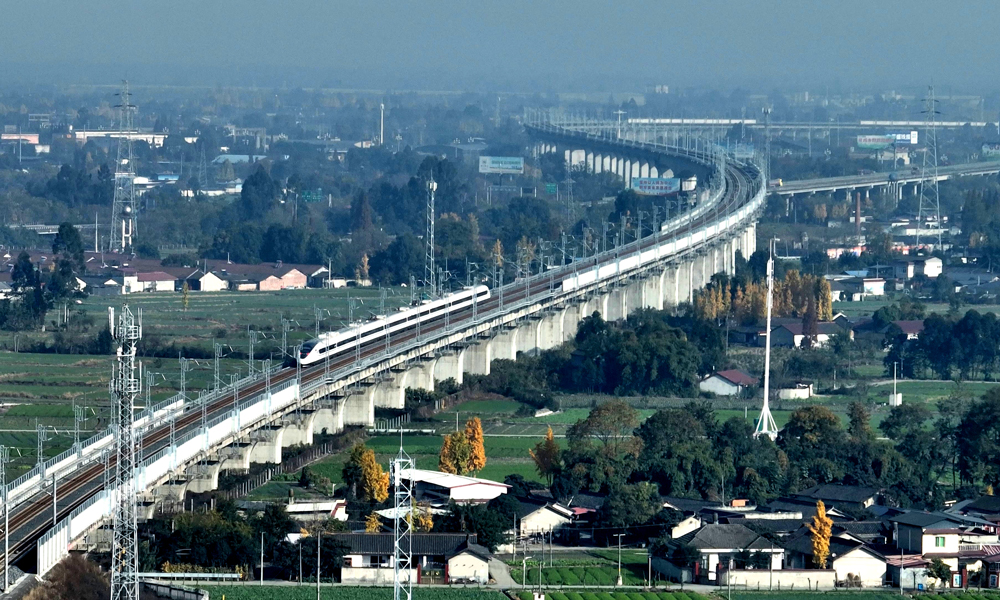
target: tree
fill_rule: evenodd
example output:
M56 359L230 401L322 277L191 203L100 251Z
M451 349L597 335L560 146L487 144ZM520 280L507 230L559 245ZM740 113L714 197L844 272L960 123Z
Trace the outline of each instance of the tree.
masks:
M806 525L811 534L813 561L814 566L819 569L825 569L827 564L830 552L830 541L832 534L832 530L833 521L827 516L824 503L818 499L816 506L817 511L813 518L813 522Z
M439 453L439 462L438 467L439 471L454 474L458 472L453 458L452 439L450 435L446 435L443 440L441 449Z
M355 496L368 502L382 503L388 498L389 474L384 472L381 465L377 461L373 450L369 449L363 443L355 445L342 471L342 477L345 483L352 489Z
M365 533L379 533L382 529L382 525L381 520L378 514L373 512L366 517L365 522Z
M262 166L258 166L254 172L242 183L241 195L239 204L241 217L247 221L259 220L270 210L278 198L280 190L278 185Z
M434 525L432 515L429 510L418 505L413 505L407 517L407 521L412 529L418 532L428 532L432 530Z
M22 251L18 256L11 272L12 282L12 286L15 291L22 291L31 288L37 287L39 283L39 276L27 252Z
M469 467L471 455L471 447L467 438L463 431L457 431L450 434L451 442L451 453L452 461L458 474L463 475L469 472Z
M559 461L560 449L558 444L554 439L554 435L551 427L549 425L545 438L536 444L534 449L529 450L529 454L534 462L539 475L544 476L550 485L554 476L559 471L560 465Z
M82 272L85 268L84 248L81 237L77 228L68 222L63 222L60 226L52 244L52 253L71 262L75 271Z
M479 417L472 417L467 422L465 428L465 436L469 446L469 458L467 470L474 473L479 471L485 467L487 460L484 445L484 439L482 425Z
M381 503L385 501L388 497L389 474L383 471L382 466L377 461L373 450L367 449L363 456L361 467L362 467L362 484L363 496L367 501Z
M942 559L938 558L934 558L926 570L925 575L936 579L941 583L942 587L950 585L951 579L951 568L948 564L944 563Z
M188 311L187 310L189 306L189 301L190 287L186 279L182 286L182 306L184 311Z
M849 412L850 422L848 432L851 438L857 441L869 441L873 439L873 433L870 424L870 416L864 405L860 402L854 401L849 406Z

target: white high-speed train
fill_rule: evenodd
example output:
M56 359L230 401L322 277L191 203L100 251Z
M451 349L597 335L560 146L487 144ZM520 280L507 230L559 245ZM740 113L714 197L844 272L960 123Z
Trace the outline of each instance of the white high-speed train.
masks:
M489 288L485 286L475 286L443 297L437 300L427 301L415 306L404 307L390 316L383 317L341 330L323 334L318 338L307 341L301 346L298 359L303 366L314 364L328 358L332 360L354 352L357 345L363 346L372 341L384 339L387 331L391 337L410 330L416 330L417 326L441 318L448 313L455 313L487 300L490 296Z

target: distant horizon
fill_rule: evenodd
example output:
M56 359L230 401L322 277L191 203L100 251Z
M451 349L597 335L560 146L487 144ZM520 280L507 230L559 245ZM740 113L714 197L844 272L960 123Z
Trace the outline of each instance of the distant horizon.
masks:
M52 0L6 5L0 25L0 64L6 85L111 85L126 77L139 85L290 87L531 93L642 92L646 85L667 85L674 89L747 89L756 94L775 90L835 90L863 93L934 86L974 94L997 95L996 73L1000 64L1000 38L992 29L1000 19L1000 3L972 0L953 6L931 0L901 0L878 3L850 0L824 4L779 0L702 0L698 2L630 2L612 7L594 0L509 1L505 5L439 0L416 4L395 1L299 0L286 4L257 0L205 2L177 0L168 6L147 2L121 4L100 0L81 5Z

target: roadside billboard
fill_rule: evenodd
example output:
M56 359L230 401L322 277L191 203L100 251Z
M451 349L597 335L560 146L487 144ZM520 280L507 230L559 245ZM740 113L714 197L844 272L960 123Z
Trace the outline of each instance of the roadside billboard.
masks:
M631 179L631 187L637 194L663 196L677 193L681 190L680 178L662 178L640 177L635 177Z
M521 174L524 170L524 161L523 157L505 157L479 156L479 172L483 174Z
M914 130L903 132L894 132L887 135L894 137L896 145L904 144L909 145L917 145L919 137L918 131Z
M1000 142L996 142L992 143L984 143L982 146L982 155L985 157L995 157L1000 156Z
M864 149L881 149L890 146L896 142L895 136L891 135L859 135L857 138L857 147Z

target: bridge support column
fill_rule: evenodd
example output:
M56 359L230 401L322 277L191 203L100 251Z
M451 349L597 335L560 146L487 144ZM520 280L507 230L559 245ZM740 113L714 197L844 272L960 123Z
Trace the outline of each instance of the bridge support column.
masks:
M515 360L518 347L518 328L514 327L503 331L496 336L493 341L493 359L502 359Z
M569 169L572 165L572 150L568 149L564 151L564 161Z
M642 162L640 168L640 177L650 177L650 166L648 162Z
M625 304L626 288L620 287L614 287L608 294L604 296L605 302L605 312L602 313L606 321L617 321L623 319L627 316L625 309Z
M469 346L462 351L463 355L464 369L471 374L490 375L490 365L492 361L492 339L482 339L477 342Z
M623 312L623 318L627 318L633 312L645 306L644 296L645 288L645 281L640 279L632 282L625 288L624 301L622 312Z
M238 471L245 472L249 470L250 466L250 452L252 447L250 443L235 443L221 449L214 458L220 462L222 471Z
M212 491L218 488L218 480L221 469L221 463L217 461L206 461L190 466L185 472L188 479L188 491L194 493L202 493Z
M374 424L374 409L375 405L374 398L376 386L372 384L370 385L365 385L355 389L349 390L344 399L342 418L344 425L358 425L369 426Z
M434 364L434 372L433 376L436 381L443 381L448 379L452 379L459 385L463 384L464 359L466 354L464 350L458 351L449 351L444 353L439 356Z
M600 174L603 170L603 156L599 153L595 153L593 157L593 174Z
M322 434L335 434L344 430L344 412L346 398L334 398L331 406L319 408L315 413L314 426L314 432L318 432Z
M284 428L280 426L267 426L254 431L251 436L252 442L249 459L251 463L269 463L280 464L282 455L281 451L283 438Z
M282 440L282 447L290 447L296 445L311 445L313 442L313 431L315 419L315 411L292 412L283 419L284 429L284 434Z
M586 160L585 165L587 173L593 173L595 169L595 155L591 152L586 152Z
M613 157L609 155L602 155L601 160L602 158L602 172L613 172L614 170L612 165Z
M539 349L539 335L540 321L536 318L530 318L518 324L516 342L516 352L515 356L522 353L526 355L536 355Z
M436 359L432 360L421 360L415 363L405 372L406 378L406 383L405 387L424 389L433 392L435 388L435 381L434 372Z
M393 374L391 378L378 382L374 387L374 406L383 408L402 409L405 405L405 390L408 386L407 377L408 371L403 371Z
M659 310L663 310L663 280L661 275L653 275L642 281L642 306L648 308Z
M538 350L545 350L553 348L563 343L564 339L563 329L564 327L564 321L567 311L565 310L558 310L547 313L539 322L537 338L538 342Z

